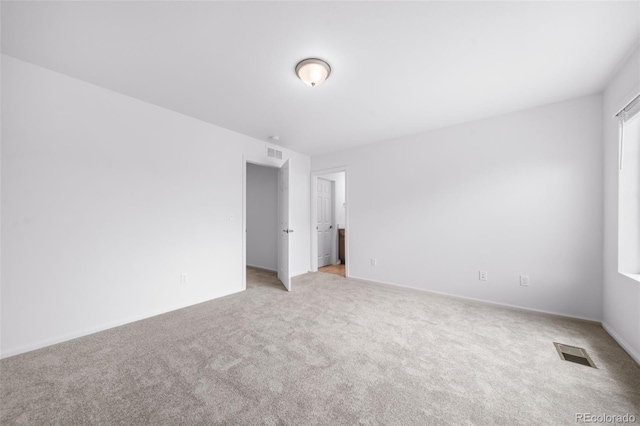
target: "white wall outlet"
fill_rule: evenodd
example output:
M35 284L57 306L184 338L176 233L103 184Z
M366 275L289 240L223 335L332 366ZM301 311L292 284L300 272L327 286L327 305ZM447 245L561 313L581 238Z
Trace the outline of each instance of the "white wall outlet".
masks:
M229 216L229 221L234 221L235 217L233 213L230 213Z
M187 283L188 281L188 273L184 272L186 273L181 273L180 278L180 283L183 284Z
M520 286L523 286L528 287L530 282L530 280L529 276L521 275L520 278Z
M377 258L371 258L371 266L377 266Z
M488 281L488 272L486 271L479 271L479 280L484 281Z

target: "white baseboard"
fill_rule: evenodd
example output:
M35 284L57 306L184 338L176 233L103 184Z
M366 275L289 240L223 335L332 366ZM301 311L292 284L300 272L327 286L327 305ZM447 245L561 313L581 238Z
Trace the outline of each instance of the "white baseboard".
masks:
M484 299L480 299L443 292L415 287L388 282L375 280L351 276L349 278L372 283L409 289L444 296L460 299L467 300L519 310L533 312L560 317L578 320L593 323L600 325L601 321L596 319L571 315L550 311L499 302L492 301Z
M273 272L277 272L277 269L274 269L262 266L254 265L247 263L246 266L254 268L268 271Z
M612 329L612 327L607 324L603 321L602 326L604 329L627 353L640 365L640 354L634 351L634 349L618 334Z
M38 342L10 349L5 351L0 351L0 359L6 358L35 350L92 334L152 317L202 303L239 292L244 290L234 290L234 291L223 293L211 299L205 300L191 304L172 307L167 309L152 312L122 320L115 321L97 326L85 329L47 339L42 340Z

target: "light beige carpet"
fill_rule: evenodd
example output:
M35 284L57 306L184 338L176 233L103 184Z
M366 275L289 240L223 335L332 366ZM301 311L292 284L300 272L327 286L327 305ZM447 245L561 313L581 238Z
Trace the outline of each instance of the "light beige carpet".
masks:
M576 413L609 414L633 414L640 419L640 368L598 325L507 309L410 290L350 280L328 274L308 274L294 279L294 291L288 294L269 271L248 270L248 291L0 361L0 424L118 425L227 424L361 424L418 425L435 424L574 425ZM556 341L586 348L597 365L595 369L560 360L552 342Z

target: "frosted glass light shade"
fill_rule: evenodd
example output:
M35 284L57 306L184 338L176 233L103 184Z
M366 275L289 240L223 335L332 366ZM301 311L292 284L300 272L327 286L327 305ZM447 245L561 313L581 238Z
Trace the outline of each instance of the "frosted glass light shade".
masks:
M314 58L309 58L298 63L295 70L299 78L307 85L314 87L325 81L329 76L331 72L331 68L327 62Z

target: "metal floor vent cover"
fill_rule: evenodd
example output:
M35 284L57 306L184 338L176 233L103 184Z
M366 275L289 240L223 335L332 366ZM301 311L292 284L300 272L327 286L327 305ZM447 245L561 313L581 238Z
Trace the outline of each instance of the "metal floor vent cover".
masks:
M554 342L554 346L555 346L561 359L564 360L595 368L597 368L587 353L585 349L577 347Z

